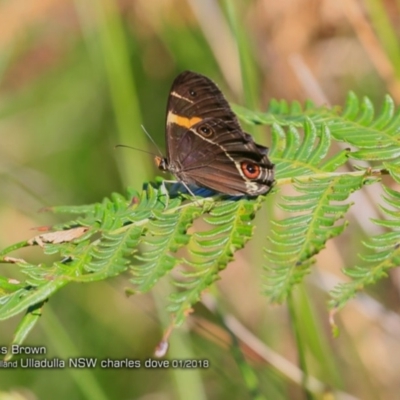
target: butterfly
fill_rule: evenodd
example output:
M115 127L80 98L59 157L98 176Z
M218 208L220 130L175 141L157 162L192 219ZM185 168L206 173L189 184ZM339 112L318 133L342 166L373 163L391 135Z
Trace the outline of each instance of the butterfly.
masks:
M235 196L241 196L245 195L254 196L265 194L271 189L274 181L274 164L268 159L268 148L254 142L252 136L243 131L236 117L222 93L214 82L201 74L189 71L185 71L178 75L172 85L169 95L166 120L166 137L167 157L156 157L157 166L162 171L171 173L186 186L193 185L214 190L220 193Z

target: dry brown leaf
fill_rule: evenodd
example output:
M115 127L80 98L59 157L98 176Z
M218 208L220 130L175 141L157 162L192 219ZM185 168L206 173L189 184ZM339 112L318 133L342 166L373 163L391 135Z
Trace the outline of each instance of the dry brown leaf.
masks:
M88 229L87 227L77 227L72 229L53 232L38 235L28 240L28 244L32 245L37 244L42 247L43 247L45 243L52 243L57 244L71 241L83 235Z
M26 261L22 259L18 258L11 257L7 256L5 256L4 259L4 261L12 263L26 263Z
M16 284L16 285L21 283L21 282L15 279L12 279L12 278L8 280L8 283L12 284Z

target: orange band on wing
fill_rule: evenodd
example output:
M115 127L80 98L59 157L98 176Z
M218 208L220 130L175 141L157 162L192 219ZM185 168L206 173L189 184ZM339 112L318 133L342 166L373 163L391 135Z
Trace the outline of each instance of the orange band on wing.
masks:
M188 118L183 116L177 115L169 111L167 119L167 123L168 125L172 123L174 123L178 125L186 128L189 129L194 125L201 121L202 119L203 118L196 117Z

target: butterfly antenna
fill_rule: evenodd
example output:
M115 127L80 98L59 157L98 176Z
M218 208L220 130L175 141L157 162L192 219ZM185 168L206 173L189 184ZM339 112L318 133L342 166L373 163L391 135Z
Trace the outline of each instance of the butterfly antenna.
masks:
M144 126L145 125L141 125L141 127L145 133L154 145L158 151L161 157L163 157L163 154L158 146L152 137L147 131Z
M153 156L157 157L157 155L151 152L134 147L122 144L116 144L114 148L122 147L131 149L148 154L152 155Z

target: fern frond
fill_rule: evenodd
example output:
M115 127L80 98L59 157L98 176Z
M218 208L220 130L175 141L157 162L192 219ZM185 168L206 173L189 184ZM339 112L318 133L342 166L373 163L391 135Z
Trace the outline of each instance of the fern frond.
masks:
M349 209L350 204L342 204L353 191L361 189L364 179L362 174L357 176L342 174L328 174L347 162L348 150L343 150L331 157L327 157L331 142L330 130L323 124L318 130L312 120L306 119L304 125L302 137L294 126L289 126L287 133L275 123L272 128L272 142L271 159L278 165L277 172L278 184L280 179L290 177L299 195L283 196L278 206L291 216L279 221L272 219L273 228L269 239L272 245L271 249L265 249L267 261L265 283L265 291L272 301L283 302L295 283L299 283L309 271L315 256L324 247L327 240L340 234L346 228L346 222L338 223ZM301 182L295 177L311 177Z
M352 192L361 188L364 178L360 176L348 176L344 175L322 179L315 179L307 183L299 183L295 185L296 190L302 194L295 196L282 196L283 202L279 205L285 212L296 214L280 221L272 221L273 228L269 239L273 245L273 249L266 249L267 264L265 268L266 273L265 286L265 291L272 301L283 302L294 285L301 281L304 276L310 272L310 268L314 261L314 256L323 248L328 240L342 233L348 223L344 222L338 223L344 216L351 204L342 204Z
M279 166L276 169L276 177L278 180L284 178L323 173L333 171L346 162L348 154L348 150L339 151L336 155L325 160L331 144L331 135L327 125L323 125L317 129L316 125L310 120L306 119L304 125L304 134L301 136L299 132L294 126L290 126L286 132L278 125L273 125L272 130L272 144L270 154L271 159Z
M179 326L183 321L193 305L200 299L201 293L219 278L219 273L233 258L233 253L242 248L252 235L253 227L250 222L261 205L261 196L257 200L251 201L244 199L236 201L227 201L221 202L212 209L209 215L203 219L213 227L201 232L197 232L191 236L188 247L190 258L186 259L186 264L190 267L189 271L181 272L182 280L174 280L175 285L180 288L180 292L174 293L170 295L171 304L168 308L174 315L174 325Z
M135 250L139 243L143 231L143 227L132 224L125 228L121 229L116 232L105 232L102 236L100 241L93 246L90 252L90 261L86 260L85 270L90 273L89 278L91 280L96 280L103 279L117 275L122 272L125 271L130 263L129 257Z
M339 108L316 107L309 101L303 109L297 101L289 105L284 101L272 100L266 113L249 112L239 107L234 107L240 116L249 123L269 125L276 124L281 126L290 125L300 127L308 118L316 125L326 124L335 140L341 141L357 147L359 150L351 153L351 157L356 159L382 161L396 160L400 157L399 139L400 111L395 109L394 102L390 96L386 96L381 113L377 116L371 101L366 97L360 102L356 95L350 91L343 111Z
M183 280L174 282L182 289L173 299L173 310L176 326L182 322L185 314L200 297L202 291L211 285L218 277L218 272L226 266L237 249L242 248L253 232L250 223L263 199L250 199L219 201L210 210L209 203L213 204L213 199L203 199L183 204L181 198L168 198L167 194L148 185L139 197L131 192L127 197L115 195L94 205L81 208L86 214L70 222L59 225L60 231L41 234L30 240L2 252L0 261L16 263L27 277L25 282L12 285L5 280L0 280L0 286L3 291L0 301L0 318L8 318L35 304L43 301L70 282L89 282L115 276L129 269L134 276L132 280L137 291L144 292L152 289L159 279L167 274L184 260L175 254L181 247L186 247L190 254L187 263L193 271L183 272ZM44 254L51 255L59 255L60 259L48 266L44 264L37 265L16 259L7 258L8 251L34 244L42 245ZM188 229L198 217L205 213L209 215L204 219L212 228L192 236L187 233ZM56 207L57 211L76 213L78 208Z
M384 213L390 217L390 219L380 219L372 220L378 225L392 230L375 236L364 242L365 247L373 251L373 254L363 255L359 255L364 264L350 268L346 268L342 271L353 280L339 285L331 292L332 300L330 303L331 308L339 309L343 307L347 302L366 286L374 283L387 275L387 270L400 266L400 192L391 189L387 187L383 186L385 192L384 201L394 209L381 208Z
M146 235L142 242L145 247L140 255L136 256L136 259L143 261L142 265L130 267L134 277L131 281L135 284L137 292L145 292L151 289L159 279L175 267L181 260L170 253L175 253L180 248L184 246L189 242L190 236L187 232L188 227L190 227L194 219L200 215L196 207L188 207L179 212L172 214L167 214L159 212L154 213L154 219L149 222Z
M30 307L46 300L50 296L69 282L68 279L56 279L58 280L43 282L37 287L24 283L22 288L20 282L17 282L15 289L8 288L8 290L4 287L1 288L0 305L0 320L5 320L21 312L25 311Z
M131 192L126 199L119 195L113 195L111 199L107 199L90 207L86 206L81 209L88 213L79 219L59 226L61 234L72 225L77 226L91 227L87 232L71 241L65 241L53 240L54 234L49 235L45 234L37 236L34 240L24 242L18 247L24 247L35 244L41 244L44 254L52 255L58 254L60 259L49 266L44 263L38 265L19 260L15 262L27 277L23 284L19 283L16 291L10 284L0 287L3 292L0 298L0 319L8 318L26 309L30 306L45 300L55 292L70 282L82 282L103 279L113 276L127 269L127 258L137 246L142 232L154 209L164 208L164 203L158 201L158 193L150 186L141 195L142 202L132 207ZM62 211L74 212L75 208L59 207ZM95 235L101 235L97 240L91 240ZM12 246L9 250L15 250Z

